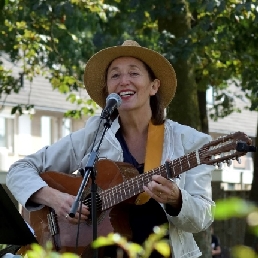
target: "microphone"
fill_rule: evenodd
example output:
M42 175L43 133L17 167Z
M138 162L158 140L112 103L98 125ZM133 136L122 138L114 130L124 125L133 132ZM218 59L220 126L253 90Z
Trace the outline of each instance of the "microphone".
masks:
M116 93L112 93L108 95L106 99L106 105L101 114L101 118L104 119L108 118L114 111L114 110L120 106L122 101L121 97L117 94Z

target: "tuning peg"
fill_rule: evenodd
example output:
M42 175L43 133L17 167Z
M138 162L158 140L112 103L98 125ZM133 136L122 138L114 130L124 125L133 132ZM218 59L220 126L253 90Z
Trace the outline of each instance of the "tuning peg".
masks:
M232 160L227 160L226 162L228 167L230 167L232 164Z
M232 155L234 155L236 151L234 150L230 150L229 154L230 153Z
M241 163L241 158L239 157L237 157L236 160L240 165Z
M222 167L222 163L220 162L221 163L217 163L218 168L221 169Z

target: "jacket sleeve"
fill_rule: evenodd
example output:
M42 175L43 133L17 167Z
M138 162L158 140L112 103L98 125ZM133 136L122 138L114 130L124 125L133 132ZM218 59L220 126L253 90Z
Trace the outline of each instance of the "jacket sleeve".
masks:
M213 221L212 206L216 205L212 200L211 179L212 181L211 173L214 169L214 166L204 164L193 168L185 172L184 180L184 184L182 186L179 182L179 187L181 191L182 195L182 207L180 213L176 216L171 216L167 214L169 221L176 227L184 231L188 232L195 233L199 232L208 228ZM199 132L193 129L188 128L186 133L182 135L182 141L184 148L186 154L200 148L211 140L210 136Z
M85 154L87 147L90 143L92 138L94 125L97 123L97 119L92 117L83 129L77 131L61 139L50 146L47 146L41 149L37 152L15 162L8 170L6 182L7 186L17 200L21 205L29 210L36 210L41 208L42 206L27 201L31 195L47 184L41 179L40 174L46 171L56 171L66 173L72 173L78 169L81 161Z

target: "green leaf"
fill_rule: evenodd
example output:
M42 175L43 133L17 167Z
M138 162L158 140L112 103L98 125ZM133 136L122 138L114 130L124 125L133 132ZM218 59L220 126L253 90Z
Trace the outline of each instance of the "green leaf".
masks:
M252 248L245 246L235 246L234 248L233 246L232 253L234 258L258 258L258 257L255 253L255 252Z
M246 217L249 213L254 211L258 209L252 204L246 201L236 197L232 197L232 198L220 200L216 201L215 215L215 219L219 220L230 219L228 218L239 217Z
M114 238L113 240L111 237L99 237L92 243L92 247L94 248L98 248L103 246L107 246L115 244Z
M154 248L161 254L165 257L169 257L170 255L170 247L168 241L162 240L154 244Z
M57 25L59 29L61 29L66 30L66 26L65 25L61 23L57 23L56 25Z

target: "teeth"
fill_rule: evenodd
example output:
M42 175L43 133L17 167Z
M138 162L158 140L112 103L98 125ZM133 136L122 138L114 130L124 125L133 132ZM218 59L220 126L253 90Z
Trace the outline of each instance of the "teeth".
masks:
M127 92L121 92L119 95L121 96L128 95L132 95L135 93L131 91L125 91Z

